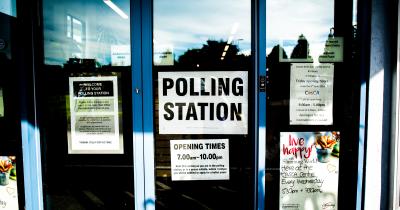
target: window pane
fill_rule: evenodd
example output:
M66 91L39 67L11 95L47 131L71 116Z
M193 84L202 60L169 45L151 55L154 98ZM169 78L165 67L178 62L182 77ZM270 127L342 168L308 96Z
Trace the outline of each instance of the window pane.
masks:
M46 209L72 209L76 210L85 209L134 209L134 203L132 125L132 108L130 35L129 9L131 3L127 0L82 1L76 0L44 0L43 4L44 24L44 68L39 70L37 77L39 105L39 115L41 127L43 177L45 202Z

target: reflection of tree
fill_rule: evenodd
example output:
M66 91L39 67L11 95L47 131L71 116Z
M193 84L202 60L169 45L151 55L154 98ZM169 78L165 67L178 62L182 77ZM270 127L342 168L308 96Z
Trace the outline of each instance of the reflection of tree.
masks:
M290 71L290 63L284 62L279 62L279 54L281 50L283 60L287 58L287 55L284 49L279 45L273 47L271 53L267 57L267 61L268 79L269 83L268 84L268 94L270 101L281 101L287 98L288 100L289 89L289 85Z
M249 70L251 63L250 56L240 55L237 45L230 44L228 45L226 41L221 41L209 40L199 49L191 49L187 50L184 54L179 57L176 67L180 68L184 68L188 70L238 70L242 69ZM223 53L227 46L229 46L223 59L221 59Z
M307 40L303 34L302 33L299 37L297 45L294 48L291 55L291 59L308 59L312 60L311 56L309 54L309 44Z

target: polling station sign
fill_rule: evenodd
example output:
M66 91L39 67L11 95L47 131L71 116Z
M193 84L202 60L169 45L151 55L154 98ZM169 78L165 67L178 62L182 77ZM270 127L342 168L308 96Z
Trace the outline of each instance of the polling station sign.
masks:
M248 73L245 71L203 71L199 72L158 72L159 116L159 134L247 134L248 130Z

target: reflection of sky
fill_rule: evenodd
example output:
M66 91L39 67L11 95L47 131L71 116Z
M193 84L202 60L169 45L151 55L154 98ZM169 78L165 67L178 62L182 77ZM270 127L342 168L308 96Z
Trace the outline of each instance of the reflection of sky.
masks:
M17 14L16 9L16 0L0 0L0 12L8 15L16 17Z
M154 0L154 37L155 45L172 45L176 58L188 49L199 48L209 40L220 40L227 41L231 33L232 28L237 22L239 26L232 43L238 45L241 52L249 52L251 40L251 2L247 0L199 0L195 1L179 0ZM84 58L95 58L101 63L106 64L110 63L110 45L130 45L130 33L129 20L122 19L101 0L89 0L83 2L79 0L62 0L56 1L44 0L45 59L65 62L78 48L72 44L64 37L66 25L65 20L66 15L70 15L83 21L85 29L84 48L80 49ZM267 47L268 51L280 42L289 56L300 34L304 34L310 45L310 53L314 58L322 53L329 30L333 25L334 0L323 1L313 0L267 0ZM129 15L129 0L112 0L116 5Z
M43 4L44 26L45 52L46 64L55 64L59 65L65 63L69 58L74 57L96 59L101 65L108 65L111 61L111 45L130 45L130 24L129 19L124 19L121 17L101 0L89 0L85 1L77 0L61 0L57 1L49 0L44 0ZM66 36L67 26L66 16L68 15L82 22L82 44L74 41ZM130 13L129 0L113 0L113 2L129 16Z
M288 56L290 56L292 50L297 43L297 40L300 34L303 34L307 39L310 45L310 54L314 59L323 53L324 45L331 28L334 26L334 0L269 0L267 2L267 20L266 25L267 35L267 53L269 53L273 46L277 45L279 43L283 43L283 46Z
M238 45L241 51L249 51L251 41L251 2L240 0L204 0L190 1L184 0L154 0L154 39L156 45L173 45L175 56L179 56L189 49L196 48L201 48L204 43L208 40L222 40L227 41L232 29L233 25L237 22L239 26L232 43Z

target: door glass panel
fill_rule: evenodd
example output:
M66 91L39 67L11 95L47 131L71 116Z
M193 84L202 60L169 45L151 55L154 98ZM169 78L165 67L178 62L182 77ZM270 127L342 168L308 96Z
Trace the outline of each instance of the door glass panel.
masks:
M266 4L266 29L267 63L266 67L267 83L266 176L266 202L265 209L295 209L299 210L336 209L340 206L344 209L355 209L355 203L357 166L356 168L358 136L358 128L359 74L357 60L359 53L356 47L357 29L352 15L357 11L352 9L353 1L344 2L332 0L317 2L310 0L289 1L269 0Z
M156 209L251 209L253 204L253 143L249 135L249 112L251 114L248 88L252 71L251 58L251 2L239 0L205 1L192 1L176 0L170 1L154 0L153 27L153 59L155 123Z
M130 33L130 2L126 0L83 1L75 0L62 0L58 1L46 0L43 2L44 30L44 66L37 74L39 114L41 129L43 172L43 187L46 209L134 209L133 178L132 111Z

